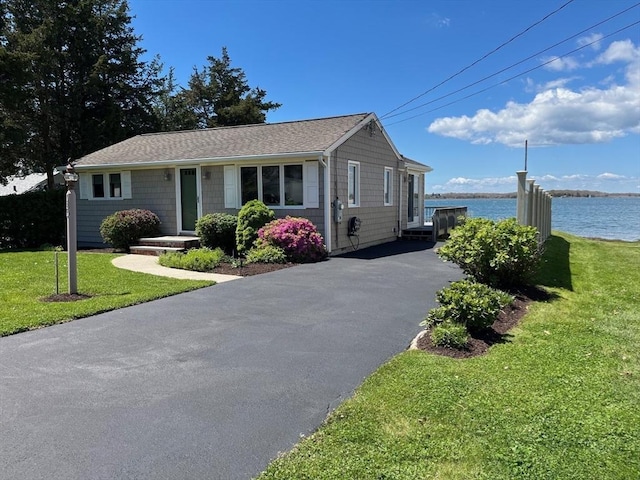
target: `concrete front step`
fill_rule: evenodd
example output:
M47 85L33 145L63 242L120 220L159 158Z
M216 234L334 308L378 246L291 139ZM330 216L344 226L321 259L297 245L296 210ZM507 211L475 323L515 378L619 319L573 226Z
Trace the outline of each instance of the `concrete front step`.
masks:
M130 247L130 253L133 254L142 255L159 256L165 253L174 252L182 252L186 249L177 247L151 246L147 245L136 245Z
M130 253L142 255L152 255L159 256L164 253L173 252L182 252L191 248L196 248L200 246L199 238L194 236L162 236L158 237L154 237L142 238L138 240L138 244L130 247Z
M196 248L200 246L199 238L194 236L163 236L159 237L154 237L142 238L138 240L138 245L142 246L165 247L183 249Z

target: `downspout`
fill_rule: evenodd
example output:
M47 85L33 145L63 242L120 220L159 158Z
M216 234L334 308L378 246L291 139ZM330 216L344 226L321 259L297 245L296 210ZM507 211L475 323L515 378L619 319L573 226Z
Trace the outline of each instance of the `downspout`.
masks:
M404 182L404 176L406 172L406 167L403 174L400 167L401 163L401 160L398 160L399 187L398 190L398 232L397 234L398 238L402 237L402 197L403 199L402 192L402 186Z
M332 252L331 238L332 234L331 223L332 218L331 211L330 184L330 154L326 156L326 163L323 155L319 155L319 163L324 167L324 183L323 187L324 193L324 235L325 243L328 253Z

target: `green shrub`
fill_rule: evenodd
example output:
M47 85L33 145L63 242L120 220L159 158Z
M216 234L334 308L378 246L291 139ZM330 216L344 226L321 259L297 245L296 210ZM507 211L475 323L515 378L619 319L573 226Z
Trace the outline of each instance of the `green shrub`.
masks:
M262 246L255 247L248 251L246 258L247 263L266 263L281 264L287 262L287 256L282 248L272 245L264 245Z
M454 262L468 275L479 282L499 288L509 288L515 286L528 284L538 268L542 251L538 245L538 231L533 227L519 225L515 219L508 219L497 222L481 218L466 219L463 224L454 229L445 245L439 249L439 255L444 259Z
M204 247L205 248L189 249L186 253L174 252L165 253L159 257L159 264L167 267L203 272L211 271L221 263L227 257L221 248L212 249Z
M205 215L196 221L196 233L199 238L202 246L214 249L220 247L226 254L231 255L236 247L236 230L238 222L237 216L224 213L215 213Z
M431 339L434 345L451 348L463 349L467 346L468 340L468 336L467 329L462 325L453 323L448 320L433 327L430 333Z
M59 245L65 244L66 231L65 200L66 193L64 189L57 189L48 191L29 192L18 195L9 195L0 197L0 249L29 248L37 248L44 244Z
M480 283L473 282L468 280L454 282L448 287L444 288L437 292L436 299L441 305L430 311L423 324L429 326L447 322L451 322L465 326L470 331L478 331L490 327L497 318L502 308L509 304L513 301L513 297L505 293Z
M274 212L267 207L264 203L258 200L251 200L242 207L238 214L238 222L236 232L236 246L238 255L245 255L252 248L255 241L258 237L258 230L275 218Z
M139 238L157 236L160 232L160 221L157 215L149 210L139 209L130 209L116 212L103 220L100 227L100 233L105 243L110 244L116 249L128 251L130 246L134 244Z

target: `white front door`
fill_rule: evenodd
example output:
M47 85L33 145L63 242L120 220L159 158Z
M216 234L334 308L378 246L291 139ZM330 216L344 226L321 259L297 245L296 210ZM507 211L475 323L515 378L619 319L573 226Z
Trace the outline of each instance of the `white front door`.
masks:
M419 187L419 175L409 174L408 177L407 200L407 227L410 228L420 226L420 222Z

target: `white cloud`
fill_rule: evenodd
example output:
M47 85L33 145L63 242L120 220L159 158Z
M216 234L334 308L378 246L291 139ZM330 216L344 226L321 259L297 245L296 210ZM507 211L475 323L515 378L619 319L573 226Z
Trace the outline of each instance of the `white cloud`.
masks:
M545 190L587 190L623 193L640 193L639 178L626 176L608 172L597 175L573 174L559 176L551 174L529 177ZM443 184L428 185L429 190L438 193L500 193L515 192L517 188L517 176L506 176L504 177L495 177L475 178L459 177L451 178Z
M597 176L597 178L602 179L612 179L614 180L623 179L627 178L625 176L619 175L612 173L606 172Z
M595 33L584 37L582 37L577 40L577 44L580 46L590 45L593 50L600 50L601 46L600 40L603 38L603 34Z
M545 63L544 68L548 70L555 71L569 71L577 69L580 65L576 59L572 57L546 57L541 59L542 62Z
M436 13L431 13L427 19L427 24L432 27L441 28L449 27L451 23L451 19L447 17L443 17Z
M503 109L496 111L481 108L473 116L443 117L435 120L427 127L430 133L467 141L473 144L487 144L498 143L510 146L522 146L527 138L532 146L548 145L605 143L632 133L640 133L640 48L628 40L613 43L599 55L594 64L626 63L625 70L626 85L613 84L604 88L589 86L574 90L566 87L567 82L578 77L557 79L544 86L529 103L508 102Z

